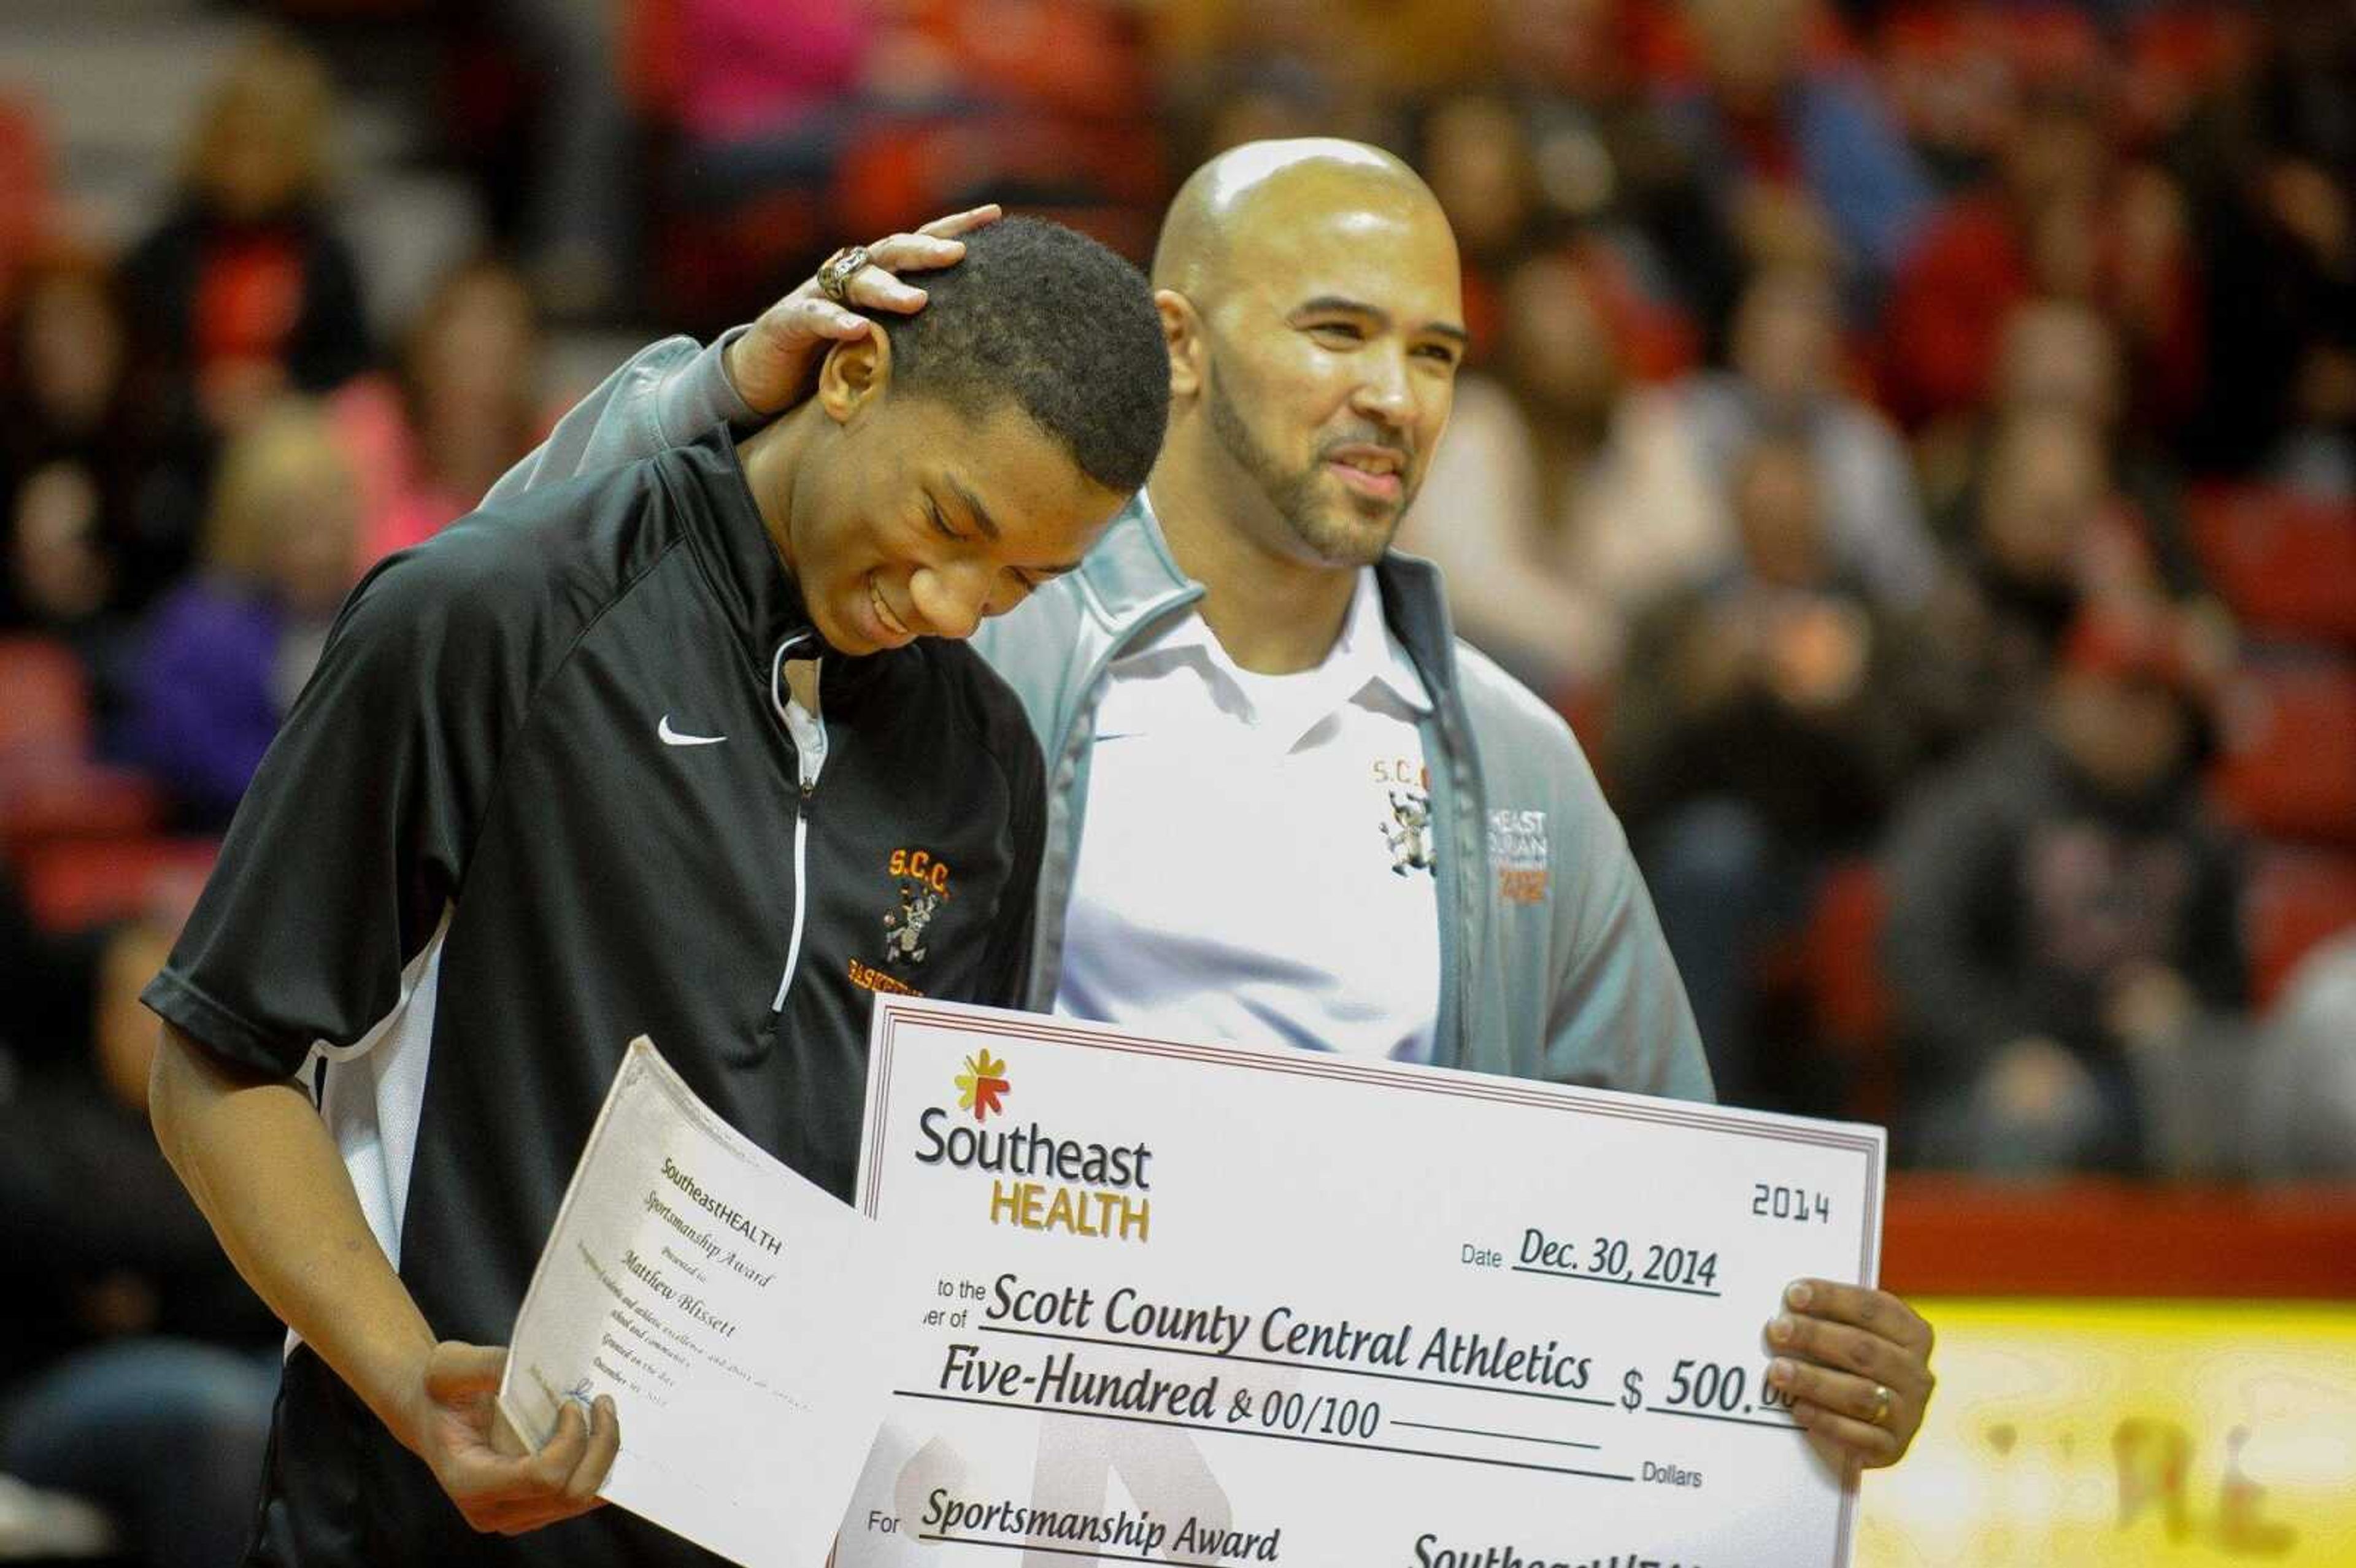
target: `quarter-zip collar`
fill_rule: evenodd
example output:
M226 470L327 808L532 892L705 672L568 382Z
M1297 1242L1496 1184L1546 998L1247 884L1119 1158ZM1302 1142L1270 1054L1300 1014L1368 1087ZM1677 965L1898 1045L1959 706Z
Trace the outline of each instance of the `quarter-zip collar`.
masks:
M709 510L682 507L683 527L754 667L766 681L781 645L794 643L793 658L824 656L821 667L822 699L828 704L848 696L908 649L894 649L862 656L847 656L830 648L818 633L798 586L777 552L748 484L734 438L724 430L715 430L691 443L681 452L708 479Z

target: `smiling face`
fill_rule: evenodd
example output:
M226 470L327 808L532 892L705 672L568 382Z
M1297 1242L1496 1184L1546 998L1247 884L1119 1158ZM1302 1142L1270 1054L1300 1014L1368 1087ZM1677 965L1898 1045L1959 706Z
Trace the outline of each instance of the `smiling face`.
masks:
M811 445L793 469L781 527L772 525L818 632L838 652L859 656L904 645L919 636L968 637L985 617L1009 611L1039 584L1073 569L1128 497L1093 483L1067 453L1010 400L972 419L923 395L891 396L878 391L812 428ZM748 478L758 466L748 448Z
M1199 403L1207 429L1232 465L1230 517L1265 549L1310 564L1355 568L1380 558L1419 486L1451 411L1454 377L1464 348L1457 248L1439 208L1420 188L1313 170L1256 200L1253 210L1234 219L1214 276L1190 302L1199 314Z

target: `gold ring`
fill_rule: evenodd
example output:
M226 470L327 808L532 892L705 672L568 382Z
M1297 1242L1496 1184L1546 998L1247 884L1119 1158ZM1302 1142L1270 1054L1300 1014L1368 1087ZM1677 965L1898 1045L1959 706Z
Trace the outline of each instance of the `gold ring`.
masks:
M816 279L822 293L838 304L849 304L848 292L851 281L856 273L873 263L869 247L855 245L837 251L819 270Z
M1878 1426L1888 1426L1894 1402L1893 1392L1886 1386L1877 1384L1874 1389L1874 1405L1871 1413L1867 1418L1871 1424Z

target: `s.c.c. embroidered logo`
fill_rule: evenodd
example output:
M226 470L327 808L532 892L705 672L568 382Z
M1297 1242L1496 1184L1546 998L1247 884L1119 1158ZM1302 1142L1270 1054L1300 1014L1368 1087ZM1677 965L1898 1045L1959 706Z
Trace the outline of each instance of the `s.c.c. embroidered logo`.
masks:
M895 968L923 964L930 949L926 931L944 901L951 896L951 880L949 865L923 849L894 848L887 861L886 873L897 880L898 906L885 912L882 920L886 933L885 963Z
M1392 858L1392 869L1397 876L1408 877L1419 871L1430 872L1436 862L1436 842L1431 821L1429 769L1419 761L1408 758L1376 758L1372 764L1372 778L1384 793L1388 811L1378 826Z
M1007 1063L1003 1059L993 1059L985 1048L967 1057L954 1083L959 1092L958 1109L971 1111L977 1122L984 1122L991 1112L1003 1114L1003 1097L1011 1092L1011 1083L1006 1076Z

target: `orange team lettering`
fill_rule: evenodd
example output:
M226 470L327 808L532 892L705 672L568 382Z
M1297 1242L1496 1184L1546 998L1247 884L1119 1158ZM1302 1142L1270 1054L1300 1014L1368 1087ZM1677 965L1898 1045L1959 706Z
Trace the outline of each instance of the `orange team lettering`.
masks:
M924 993L883 972L867 965L852 958L849 961L848 976L855 985L872 991L915 997L922 997Z
M947 897L951 872L947 861L937 859L928 850L903 848L894 849L887 862L887 873L895 878L905 877L920 883Z

